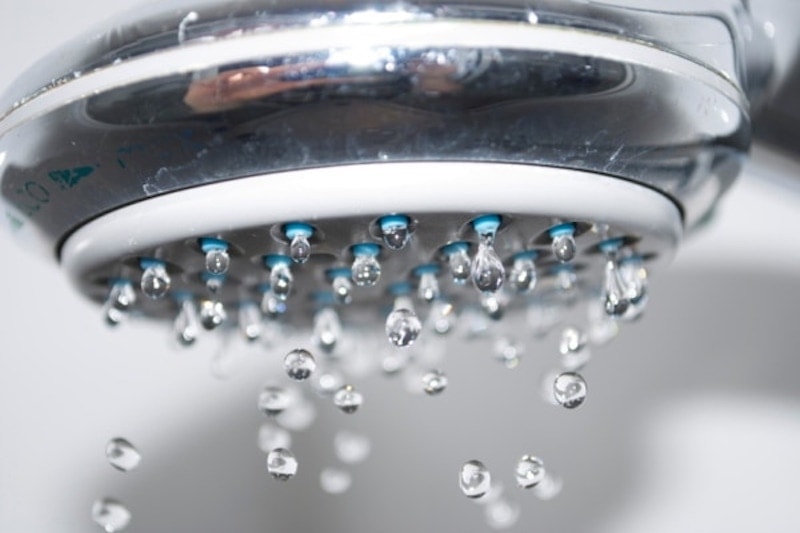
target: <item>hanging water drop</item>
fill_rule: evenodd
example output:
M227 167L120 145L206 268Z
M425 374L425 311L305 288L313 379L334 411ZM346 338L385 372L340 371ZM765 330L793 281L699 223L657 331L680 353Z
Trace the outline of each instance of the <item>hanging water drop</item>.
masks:
M367 287L374 286L378 283L381 273L381 266L377 259L380 249L377 245L369 243L364 243L351 246L351 252L354 258L351 268L351 277L353 282L360 287Z
M246 340L253 341L260 337L263 329L262 324L262 316L258 306L253 302L248 300L240 303L238 314L238 321L239 329L242 335Z
M292 260L297 263L305 263L309 258L311 254L311 245L309 240L313 235L315 231L313 227L307 224L299 222L295 222L284 225L283 230L284 235L290 242L289 255Z
M629 255L621 260L618 265L621 278L625 284L626 290L626 298L630 304L628 309L624 318L628 320L632 320L639 317L644 310L648 299L647 281L648 275L642 257L637 255Z
M487 494L491 486L491 476L489 471L483 463L477 460L470 460L463 464L459 473L459 486L464 495L472 499L480 498Z
M171 285L171 279L166 269L166 265L162 262L157 260L145 260L143 259L139 262L143 269L140 286L143 294L152 299L160 299L166 295Z
M320 474L320 485L323 490L330 494L342 494L348 490L352 483L352 477L350 473L344 470L336 468L324 468Z
M411 237L412 231L409 218L404 215L388 215L381 218L378 222L380 233L383 240L387 247L393 250L399 250L405 247Z
M439 284L437 279L435 270L427 270L419 273L418 292L418 297L426 302L433 302L440 294Z
M288 431L269 422L265 422L260 426L258 434L258 443L259 449L266 453L278 448L290 448L292 442L291 435Z
M349 464L355 464L363 462L369 455L371 451L371 442L369 438L361 434L345 430L341 430L335 435L334 442L334 450L337 457L342 463Z
M206 330L213 330L220 326L227 319L227 313L222 303L218 301L206 300L201 301L200 314L201 323Z
M267 469L270 475L274 478L281 481L285 481L290 479L296 475L298 468L298 463L292 452L285 448L276 448L269 452L267 458Z
M571 409L576 408L582 404L586 398L587 390L586 382L581 375L573 372L565 372L558 375L553 383L553 395L558 404L566 408Z
M441 251L446 257L452 280L456 285L464 285L469 278L471 273L471 260L468 253L469 245L464 242L458 242L445 246Z
M363 395L355 389L352 385L345 385L338 390L334 395L333 400L334 404L344 413L351 414L358 410L363 402Z
M330 307L324 307L317 311L313 320L313 324L312 341L325 352L330 353L333 351L342 335L342 326L338 314L334 308Z
M282 256L267 256L267 266L270 270L269 282L272 294L280 301L286 301L292 289L293 283L293 277L290 267L289 258Z
M107 533L114 533L124 530L129 524L131 520L131 513L123 504L116 500L109 498L104 498L93 503L91 511L92 520L100 526Z
M302 349L294 349L287 354L284 359L284 368L288 376L295 381L302 381L309 378L316 368L316 362L314 356L306 350Z
M616 261L610 256L606 262L605 273L603 302L604 300L604 308L607 314L612 317L620 317L625 314L629 306L629 301L626 296L626 287L620 275Z
M200 248L205 254L205 266L206 272L212 275L223 275L228 271L230 264L230 256L228 250L228 243L220 239L208 238L200 239Z
M349 278L344 276L336 276L332 282L332 289L334 297L338 303L347 305L352 302L352 284Z
M175 320L173 329L177 339L182 345L187 346L193 344L196 340L200 331L200 324L197 310L193 301L189 298L184 298L180 303L180 308Z
M437 395L443 392L446 388L448 384L448 378L441 370L433 370L423 375L422 380L425 393L431 396Z
M293 397L287 389L279 386L266 386L261 391L258 398L258 407L266 416L275 416L279 414L289 407L292 403Z
M128 280L121 280L113 283L110 289L109 294L103 306L103 314L108 324L114 326L123 321L136 300L136 295L132 285Z
M397 347L407 347L414 343L422 329L422 324L413 309L413 304L408 297L400 296L395 299L394 307L387 317L385 325L385 332L390 342Z
M577 248L574 236L575 230L574 224L568 223L557 225L549 230L549 234L551 238L551 245L552 253L559 262L563 263L567 263L573 260L577 252Z
M519 293L524 293L533 290L537 280L536 268L533 256L528 254L516 257L513 262L512 268L509 274L509 279L513 288Z
M519 461L516 466L515 473L516 481L519 488L529 489L535 487L545 478L546 472L543 462L538 458L532 455L524 455Z
M505 276L505 270L501 260L495 250L493 244L495 232L479 232L480 238L478 249L472 262L471 271L473 282L478 290L482 292L496 292L502 287Z
M136 468L141 463L141 455L135 447L130 442L123 438L114 438L107 443L106 448L106 456L110 464L116 469L124 472L128 472Z

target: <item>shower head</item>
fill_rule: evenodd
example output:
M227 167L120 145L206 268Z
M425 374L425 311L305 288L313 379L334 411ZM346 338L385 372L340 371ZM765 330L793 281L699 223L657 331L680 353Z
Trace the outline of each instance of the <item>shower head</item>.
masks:
M334 353L341 335L389 337L384 345L402 347L460 327L475 335L488 328L499 337L523 320L539 335L570 321L584 321L594 343L607 340L609 329L640 316L646 302L648 275L668 264L686 231L701 223L736 177L750 140L750 105L768 74L761 33L740 0L715 2L713 14L685 6L649 9L634 2L493 1L317 2L180 2L139 11L65 48L27 73L5 96L0 132L2 195L11 230L25 244L55 258L81 293L100 304L110 325L129 315L170 324L180 344L201 342L202 330L239 331L250 340L274 331L304 335L310 349Z

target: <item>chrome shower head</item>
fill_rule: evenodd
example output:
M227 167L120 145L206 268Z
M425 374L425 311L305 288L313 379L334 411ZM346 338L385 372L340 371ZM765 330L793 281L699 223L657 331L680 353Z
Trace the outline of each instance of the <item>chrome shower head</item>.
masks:
M202 330L239 330L245 337L301 335L312 352L335 353L344 334L401 348L456 329L505 337L524 323L538 335L576 320L587 329L591 342L603 343L618 324L639 317L646 303L648 275L668 264L686 231L699 223L734 180L749 142L749 101L764 79L760 37L741 1L719 2L713 16L681 7L650 10L607 3L492 1L460 2L262 2L250 0L151 9L67 49L29 73L6 96L0 131L2 194L13 233L59 262L81 293L102 305L107 322L115 325L128 315L169 323L180 344L201 342ZM439 393L443 376L435 374L419 386ZM563 406L578 406L557 386ZM503 360L512 366L516 356L505 346ZM564 337L582 347L581 331Z

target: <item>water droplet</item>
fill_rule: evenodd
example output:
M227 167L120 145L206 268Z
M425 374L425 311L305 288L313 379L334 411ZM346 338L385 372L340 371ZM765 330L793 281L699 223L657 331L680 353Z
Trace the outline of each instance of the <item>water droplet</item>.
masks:
M283 481L290 479L296 475L298 468L298 463L292 452L285 448L276 448L269 452L267 458L267 470L273 478Z
M206 330L213 330L222 324L227 319L227 313L222 303L218 301L205 300L201 302L200 313L200 319L203 326Z
M398 350L388 346L388 350L384 353L381 364L381 367L385 375L392 376L400 372L407 367L410 360L409 352Z
M518 503L502 498L496 500L487 504L484 508L484 517L487 524L490 528L497 530L507 529L513 526L518 522L520 515L520 508Z
M444 391L448 384L448 379L442 371L438 370L433 370L423 375L422 380L425 392L431 396L437 395Z
M238 318L239 329L243 337L249 341L253 341L259 338L262 332L262 318L261 313L257 305L251 301L245 301L240 304Z
M573 326L569 326L563 329L559 345L559 352L563 355L580 352L586 347L587 341L586 335L579 329Z
M311 254L311 246L307 235L300 233L296 233L291 240L289 250L289 256L294 262L302 264L308 260Z
M420 275L418 287L418 297L426 302L433 302L440 294L439 284L435 272L425 272Z
M335 435L334 442L334 449L337 457L342 463L349 464L355 464L363 462L369 456L371 449L371 440L366 436L358 433L342 430Z
M390 342L397 347L407 347L414 343L422 329L422 325L420 320L412 309L404 306L409 305L410 307L410 302L403 301L399 303L397 301L393 310L387 317L385 325L385 332Z
M503 297L501 297L500 293L482 293L480 296L480 302L482 308L488 317L495 321L499 320L503 317L505 310L505 304L507 303Z
M333 401L336 406L345 413L351 414L358 410L363 402L363 395L355 389L352 385L346 385L342 387L334 394Z
M514 259L514 261L509 276L511 284L516 291L520 293L528 292L534 289L537 279L536 268L533 259L528 257Z
M334 297L339 304L350 304L352 300L352 283L347 277L341 276L336 276L332 282L332 288Z
M200 325L197 311L194 302L190 299L186 299L181 302L179 311L176 317L173 328L178 342L185 346L193 344L196 340L200 331Z
M503 364L507 369L514 369L519 365L523 349L521 345L514 341L505 337L501 337L496 340L494 344L494 350L495 358Z
M481 498L488 492L491 486L491 477L490 473L483 463L477 460L470 460L463 464L460 470L459 477L459 485L464 495L470 498Z
M107 298L103 306L103 314L108 324L114 326L118 324L125 319L130 309L136 300L136 295L131 283L127 281L118 281L112 285Z
M546 472L543 462L538 458L532 455L524 455L518 462L515 470L515 474L517 485L521 488L529 489L539 484L545 478Z
M281 413L291 405L293 398L287 389L277 386L266 386L261 391L258 398L258 408L265 414L269 416L275 416Z
M432 324L432 329L440 335L444 335L450 332L455 325L457 320L455 308L451 303L441 300L436 300L432 305L428 319L428 323Z
M388 216L381 220L380 225L381 236L387 247L393 250L399 250L405 247L411 236L411 232L409 227L407 218L404 216Z
M261 307L262 312L270 317L276 317L285 313L287 309L286 303L275 296L271 289L262 294Z
M619 268L620 276L626 287L625 297L630 303L629 307L624 317L627 320L633 320L641 316L646 306L648 298L648 292L647 288L648 282L648 275L642 259L638 256L631 256L626 258L619 263Z
M381 267L376 256L365 254L363 255L358 255L354 258L351 269L351 274L353 282L360 287L367 287L376 285L380 279L381 271Z
M322 397L327 397L331 396L340 388L345 384L341 375L335 372L327 371L319 375L312 383L314 389L317 394Z
M316 368L316 362L314 356L306 350L302 349L294 349L287 354L284 359L284 367L288 376L295 381L301 381L309 378Z
M215 295L219 293L223 287L225 278L221 275L207 275L205 282L206 288L211 295Z
M330 353L333 351L342 335L342 326L338 314L335 309L329 307L325 307L316 312L313 323L312 342L324 351Z
M208 250L205 255L205 264L206 272L213 275L222 275L227 272L230 264L230 257L228 251L221 247L215 247Z
M476 287L479 291L492 293L497 291L502 287L505 275L505 269L491 242L487 239L482 239L479 246L472 263L471 272L473 281Z
M285 301L288 297L291 291L293 283L293 277L288 263L284 262L275 262L270 269L270 285L272 294L280 301Z
M335 468L324 468L320 474L320 485L323 490L330 494L342 494L348 490L352 483L352 477L350 473L344 470Z
M562 406L571 409L578 407L584 402L587 392L587 387L585 381L581 375L573 372L565 372L558 375L553 383L553 393L556 401Z
M453 251L449 253L447 257L449 269L452 277L453 282L460 285L466 283L471 273L471 267L472 263L467 250L467 245L464 246L456 247Z
M171 285L171 279L163 263L151 263L143 271L141 278L141 292L151 299L160 299L166 295Z
M557 285L562 292L571 294L577 285L577 274L570 268L562 268L557 271L556 277Z
M609 316L615 317L619 317L625 314L629 305L629 301L626 297L626 288L624 282L621 277L615 259L609 258L606 263L605 271L604 292L604 309Z
M552 241L552 251L554 256L562 263L566 263L572 261L576 255L577 247L573 236L570 232L569 234L561 234L554 237Z
M258 446L265 454L277 448L290 448L292 443L291 434L287 430L265 421L261 426L258 433Z
M141 455L135 447L130 442L123 438L114 438L107 443L106 450L106 455L111 466L121 471L126 472L133 470L141 463Z
M91 511L92 520L105 530L108 533L113 533L124 530L129 524L131 520L131 513L123 504L116 500L109 498L104 498L93 503Z

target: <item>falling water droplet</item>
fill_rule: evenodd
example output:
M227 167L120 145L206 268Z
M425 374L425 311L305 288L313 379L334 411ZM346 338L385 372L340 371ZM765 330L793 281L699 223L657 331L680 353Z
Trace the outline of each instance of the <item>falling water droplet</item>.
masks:
M553 254L560 263L567 263L573 260L576 254L577 248L573 234L571 233L561 233L553 236L551 245Z
M285 388L278 386L266 386L261 391L258 398L258 407L262 412L268 416L275 416L281 413L291 405L293 399L291 394Z
M538 458L532 455L524 455L516 465L515 474L517 485L521 488L529 489L539 484L545 478L546 472L543 462Z
M507 369L514 369L518 367L521 359L523 348L520 344L506 337L499 337L494 344L494 352L495 358L503 364Z
M473 281L476 287L479 291L493 293L497 291L502 287L505 275L504 267L501 261L489 239L482 238L472 263L471 272Z
M227 272L230 264L230 257L228 251L222 247L213 247L208 249L205 255L205 264L206 272L213 275L222 275Z
M484 508L484 517L486 522L489 527L495 530L500 530L507 529L513 526L518 522L520 515L520 509L519 504L510 500L504 498L500 498L487 504Z
M553 383L553 392L555 400L562 406L571 409L578 407L584 402L587 392L586 382L581 375L573 372L565 372L558 375Z
M574 326L567 326L562 332L559 344L559 352L562 356L562 366L569 371L577 371L584 367L589 361L591 357L586 334L581 330Z
M107 324L114 326L118 324L125 319L130 309L136 301L136 295L131 283L127 281L118 281L112 284L109 294L103 306L103 315L105 316Z
M422 379L424 390L428 395L433 396L442 393L446 388L448 384L448 378L441 370L433 370L423 375Z
M337 457L342 463L349 464L355 464L363 462L369 456L371 449L371 441L367 436L349 431L345 430L341 430L335 435L334 442L334 450Z
M258 434L258 446L265 454L277 448L290 448L292 443L291 435L288 431L269 422L265 422L260 426Z
M243 337L250 341L254 341L260 337L263 329L262 324L262 315L257 305L251 301L245 301L240 304L238 316L238 323L240 331Z
M171 279L166 269L165 265L161 262L155 261L142 263L146 264L141 277L141 292L151 299L160 299L166 295L171 285Z
M534 261L531 257L521 257L514 260L509 276L513 288L519 293L530 292L534 287L537 280L536 267Z
M308 260L311 254L311 245L307 236L297 232L291 240L289 250L289 255L294 262L302 264Z
M174 332L178 341L185 346L193 344L196 340L200 332L200 325L197 311L194 303L191 299L187 298L180 302L180 309L176 317L174 324Z
M385 332L390 342L397 347L407 347L414 343L422 329L421 322L415 313L411 304L407 298L398 297L393 310L387 317L385 325Z
M113 533L124 530L129 524L131 520L131 513L123 504L116 500L109 498L104 498L93 503L91 511L92 520L105 530L108 533Z
M625 314L629 305L629 301L626 297L626 288L622 279L616 262L613 258L609 258L606 263L605 271L604 292L604 309L609 316L616 317L620 317Z
M351 268L351 277L353 282L360 287L369 287L374 286L378 283L381 273L381 266L377 259L378 251L377 246L363 244L354 246L354 259Z
M470 498L480 498L487 494L491 486L491 477L490 473L484 464L477 460L470 460L463 464L460 470L459 477L459 485L464 495Z
M339 304L349 304L352 300L352 283L347 277L341 276L336 276L332 282L332 288L334 297Z
M447 257L448 265L452 279L455 284L462 285L469 279L471 272L471 268L472 262L468 253L468 245L465 243L456 243L450 246L451 250L447 252Z
M284 359L284 367L287 374L290 378L296 381L302 381L309 378L316 368L316 362L314 356L306 350L302 349L294 349L287 354Z
M336 468L324 468L320 474L320 485L323 490L330 494L342 494L348 490L352 483L352 477L350 473L344 470Z
M288 263L283 261L275 261L270 268L270 274L269 281L272 293L279 301L286 301L292 289L293 281L293 276Z
M106 448L106 455L109 462L113 467L121 471L126 472L133 470L141 463L141 455L135 447L130 442L123 438L114 438L107 443Z
M431 302L438 298L440 294L439 284L435 272L425 272L420 275L418 290L418 294L419 298L427 302Z
M206 330L213 330L222 324L227 319L227 313L222 303L218 301L206 300L201 301L200 314L201 323Z
M395 250L399 250L405 247L411 236L411 230L409 226L409 219L404 215L388 215L380 219L378 223L382 239L388 248Z
M334 308L330 307L325 307L316 312L313 323L312 341L325 352L330 353L333 351L342 335L342 326L338 314Z
M345 413L351 414L358 410L363 402L363 395L355 389L352 385L346 385L342 387L334 394L333 401L336 406Z
M445 335L451 331L455 325L457 320L455 308L451 303L437 298L432 305L427 322L432 325L432 329L437 333L441 335Z
M273 478L281 481L285 481L290 479L296 475L298 468L298 463L292 452L285 448L276 448L269 452L267 458L267 469Z

